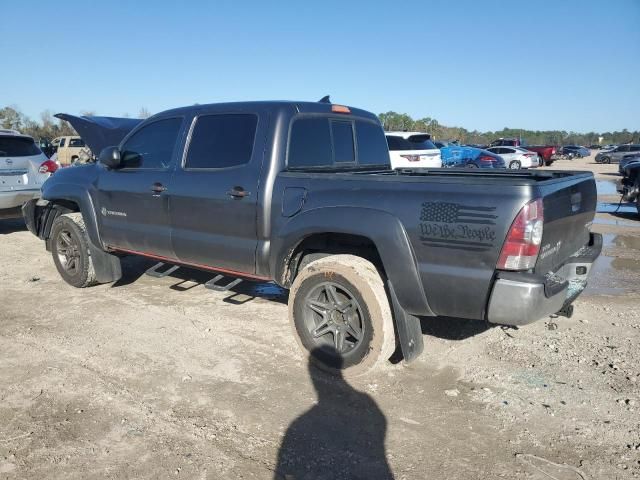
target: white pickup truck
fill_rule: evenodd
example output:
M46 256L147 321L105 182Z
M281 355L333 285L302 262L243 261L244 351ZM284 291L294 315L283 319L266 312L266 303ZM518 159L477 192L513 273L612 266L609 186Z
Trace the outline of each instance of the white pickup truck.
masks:
M57 170L58 165L46 157L34 142L33 138L13 130L0 129L0 219L5 218L22 217L20 207L31 199L40 197L41 186L50 175Z

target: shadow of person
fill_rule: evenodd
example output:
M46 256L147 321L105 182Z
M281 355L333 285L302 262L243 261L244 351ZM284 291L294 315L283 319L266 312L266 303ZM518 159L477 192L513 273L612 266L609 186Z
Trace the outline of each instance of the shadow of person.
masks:
M394 479L387 461L385 453L386 418L374 400L368 395L353 389L340 374L329 375L318 370L309 360L309 373L317 394L317 403L292 422L286 432L279 450L274 480ZM311 355L330 355L335 358L337 352L329 352L329 347L322 347L322 350L316 349Z

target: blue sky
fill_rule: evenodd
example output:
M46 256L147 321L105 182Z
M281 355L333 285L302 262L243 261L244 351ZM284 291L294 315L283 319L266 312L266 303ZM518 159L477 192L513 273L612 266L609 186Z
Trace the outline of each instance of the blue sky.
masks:
M392 110L417 117L430 116L447 125L490 131L503 128L560 129L584 132L640 128L640 0L494 1L416 1L394 2L358 1L150 1L82 1L40 2L25 0L1 2L0 49L4 68L0 68L0 105L15 105L34 119L45 109L72 114L88 109L102 115L135 115L143 106L153 113L176 106L223 101L262 99L316 100L330 93L334 102L357 106L377 113Z

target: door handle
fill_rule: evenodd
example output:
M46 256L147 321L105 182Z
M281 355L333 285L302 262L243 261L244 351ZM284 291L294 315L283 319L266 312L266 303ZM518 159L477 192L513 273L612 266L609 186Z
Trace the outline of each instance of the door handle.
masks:
M243 187L239 186L236 186L226 193L233 198L240 199L246 197L250 195L250 192L247 192Z
M165 186L158 182L155 182L151 187L151 191L157 194L159 194L167 190L167 189Z

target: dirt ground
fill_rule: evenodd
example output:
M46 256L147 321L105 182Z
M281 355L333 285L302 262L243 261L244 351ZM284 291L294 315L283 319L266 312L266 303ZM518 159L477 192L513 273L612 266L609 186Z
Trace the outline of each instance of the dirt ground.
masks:
M589 289L577 302L574 317L542 321L517 330L486 327L485 323L446 319L423 319L425 353L411 365L390 365L363 378L347 381L310 373L293 337L287 319L286 292L268 284L239 285L234 293L211 292L200 284L207 276L183 269L171 277L157 279L142 275L151 263L130 257L124 264L125 278L115 284L79 290L63 283L42 243L18 221L0 221L0 478L61 479L110 478L269 479L303 465L303 474L284 478L383 478L391 473L398 479L482 479L505 478L544 480L624 479L640 477L640 222L627 207L613 214L618 198L613 187L617 165L597 165L591 158L554 163L553 169L590 169L597 173L601 204L592 230L605 234L605 249L596 266Z

